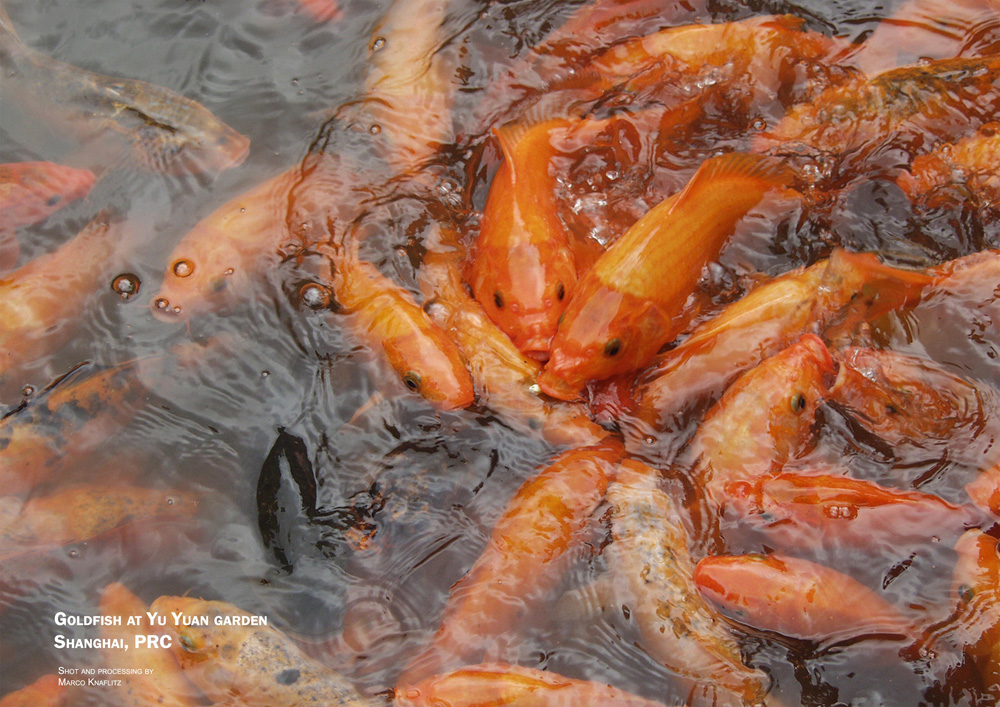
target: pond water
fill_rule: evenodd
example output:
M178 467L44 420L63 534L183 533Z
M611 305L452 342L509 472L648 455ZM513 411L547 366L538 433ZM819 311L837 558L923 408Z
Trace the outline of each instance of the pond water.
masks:
M4 3L21 40L36 51L99 74L140 79L197 101L251 142L246 161L217 175L162 174L141 169L128 156L60 119L58 103L41 110L8 76L0 86L0 162L46 160L90 168L101 177L88 195L34 225L18 229L21 265L56 248L78 232L102 209L111 209L121 239L96 278L102 285L82 297L52 337L58 341L3 381L7 428L32 415L63 458L54 477L29 492L40 497L68 483L135 484L198 497L198 512L49 550L27 566L16 563L0 594L0 692L12 691L61 666L102 665L100 651L57 649L53 635L93 636L94 628L55 626L55 613L94 614L100 589L118 580L147 602L167 593L221 599L267 617L369 695L388 695L403 664L420 650L435 630L450 588L477 559L507 501L561 449L510 425L485 406L442 412L407 390L394 372L329 308L311 309L301 287L328 278L322 253L291 237L269 267L221 307L170 322L156 316L154 302L176 245L200 220L247 189L326 152L361 164L351 186L376 191L361 255L419 298L418 271L436 213L474 230L498 159L483 115L502 103L505 72L578 7L574 2L449 2L439 42L455 62L454 143L442 146L422 179L395 177L386 134L358 105L373 70L373 39L388 2L344 0L336 20L316 21L293 0L160 0L156 2L40 0ZM775 232L765 217L747 226L703 286L711 310L743 293L755 272L776 275L827 256L834 246L878 253L894 265L921 269L1000 244L1000 227L992 214L957 204L917 209L890 179L875 177L836 195L821 218L784 219ZM740 633L744 657L771 676L773 696L786 705L984 705L993 702L970 664L960 664L941 681L928 660L891 637L825 647L759 632ZM604 567L598 552L608 530L598 521L585 547L574 555L558 593L497 649L496 659L611 684L670 706L686 696L672 674L643 651L636 628L618 612L571 605ZM959 442L889 448L858 431L841 412L825 406L817 418L816 443L801 464L844 464L858 477L933 493L956 505L990 449L997 426L986 421ZM982 387L988 404L998 384L997 335L988 311L970 315L960 302L933 302L878 322L875 340L902 352L927 357ZM914 614L947 615L956 537L927 530L926 543L868 548L830 560ZM704 9L666 2L682 22L732 20L771 12L797 15L813 30L860 42L899 4L868 0L708 3ZM46 413L42 406L60 387L124 364L123 393L105 404L121 413L108 418L103 405ZM703 159L744 144L721 122L701 128L676 154L680 186ZM667 468L698 426L692 418L642 452L651 464ZM137 292L125 298L112 285L125 274ZM75 704L106 704L107 693L81 694ZM415 24L433 4L410 0Z

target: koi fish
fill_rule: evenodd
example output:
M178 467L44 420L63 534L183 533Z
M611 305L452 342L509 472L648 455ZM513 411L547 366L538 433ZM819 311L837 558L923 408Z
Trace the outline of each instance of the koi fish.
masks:
M754 152L803 156L807 159L836 160L841 172L851 171L877 150L885 154L887 146L896 145L912 149L942 141L950 142L994 118L1000 105L1000 56L944 59L887 71L870 78L861 74L824 91L812 101L795 106L773 128L754 137Z
M473 381L460 350L442 328L434 323L409 292L386 277L374 265L358 258L357 240L349 236L336 248L331 260L332 286L338 303L347 313L350 328L373 349L381 353L409 390L417 393L439 408L446 410L461 409L473 403L475 394Z
M739 645L731 630L699 594L693 579L695 564L688 552L688 537L679 508L670 496L657 488L658 472L636 460L625 459L616 480L609 486L607 496L610 504L613 541L604 551L611 572L624 583L618 601L636 621L643 638L642 648L687 682L719 692L711 703L728 703L722 696L731 693L740 696L745 704L757 703L767 691L768 679L764 673L746 666L741 659Z
M453 258L428 251L422 261L419 276L427 300L424 308L432 319L450 336L464 356L474 383L478 404L488 408L505 424L533 435L540 434L550 445L575 447L595 444L609 433L592 421L581 404L544 400L539 396L536 379L541 367L538 362L525 356L489 318L479 303L468 294Z
M809 441L816 410L828 393L827 378L833 374L833 360L821 339L813 334L805 334L795 343L740 376L708 412L691 443L691 454L696 463L696 473L710 503L716 507L722 506L732 492L731 485L755 480L766 476L803 452Z
M297 0L297 4L313 19L318 22L325 22L341 18L343 14L339 6L338 0Z
M529 126L506 126L493 130L503 152L503 160L491 184L484 208L480 230L475 242L470 278L473 293L488 314L524 353L539 360L547 358L550 342L561 316L575 289L579 272L592 263L593 257L580 263L583 249L574 246L574 240L558 216L555 200L556 177L550 163L557 150L556 143L565 141L569 132L595 128L563 119L554 119Z
M395 691L395 704L401 707L480 707L506 705L513 707L575 707L582 705L597 707L662 707L661 703L648 700L601 682L568 678L551 672L521 666L502 664L482 664L469 666L428 678L416 684L398 686Z
M220 121L202 105L168 89L137 80L103 76L62 62L29 48L19 39L5 10L0 9L0 63L5 73L5 88L23 96L22 103L35 106L46 119L54 118L92 136L101 134L118 136L130 144L132 156L137 163L153 171L175 174L193 172L218 172L242 163L249 151L249 139Z
M363 707L369 705L343 677L303 654L288 636L268 625L249 625L254 616L226 602L201 600L189 597L161 596L150 605L151 611L174 618L174 625L169 629L173 639L171 649L185 676L217 704L245 707L281 707L311 703L342 707Z
M559 560L575 545L590 516L601 501L623 451L619 442L610 441L597 446L571 450L560 455L546 468L522 485L494 526L489 543L470 571L453 586L437 632L428 648L410 663L398 681L407 684L443 670L482 659L486 651L536 604L549 595L561 578Z
M75 237L51 253L39 257L0 278L0 392L3 396L21 388L14 379L14 372L50 350L69 333L71 319L77 317L86 299L100 289L120 235L120 226L112 222L110 211L100 213Z
M809 331L820 332L844 314L847 307L853 307L853 316L871 320L886 313L918 302L924 287L933 281L933 276L880 264L873 254L854 254L838 249L829 258L804 269L796 269L756 287L742 298L724 308L718 315L700 324L677 346L659 357L658 362L638 377L633 390L637 417L656 430L665 430L686 405L717 395L741 373L789 345L800 335Z
M120 641L133 650L104 649L104 656L106 665L113 669L131 669L137 672L119 672L123 683L116 692L116 701L126 707L145 707L153 704L168 707L189 707L203 703L205 697L186 677L170 649L163 647L138 646L134 639L139 636L165 635L165 629L151 624L147 605L122 584L113 583L106 586L101 594L99 606L102 616L109 618L118 617L120 625L102 624L100 628L100 638ZM138 617L138 622L132 622L132 617Z
M1000 179L997 175L1000 170L1000 123L992 122L981 126L975 134L964 137L956 143L948 143L929 153L917 156L908 171L903 171L897 179L897 184L912 201L922 200L932 207L946 202L950 196L955 200L967 202L984 209L1000 209Z
M686 301L696 287L704 266L718 256L739 220L762 201L769 192L790 185L791 174L782 165L750 155L734 153L706 160L683 190L653 208L605 251L581 280L552 341L551 356L537 382L551 396L568 401L580 397L580 390L587 381L603 379L644 366L663 345L683 330L687 318L682 315Z
M767 537L768 543L789 551L823 548L872 548L926 543L931 534L938 538L952 534L956 536L983 520L967 508L953 505L933 494L893 489L843 475L784 472L768 478L761 478L747 489L751 506L742 519Z
M879 594L849 576L808 560L786 556L753 554L736 556L708 556L699 561L694 571L694 582L703 596L733 621L746 626L788 638L816 642L828 646L865 636L898 636L904 639L913 638L913 622Z
M78 169L49 162L0 163L0 210L3 214L3 220L0 224L0 271L8 269L16 263L19 250L14 231L18 227L32 224L42 220L67 204L88 194L96 180L94 173L84 169Z
M61 685L59 676L52 674L48 674L41 677L28 686L7 694L0 700L0 707L63 707L66 703L67 696L65 686Z
M965 489L968 496L978 507L1000 518L1000 464L995 464L979 472L973 481L966 484Z

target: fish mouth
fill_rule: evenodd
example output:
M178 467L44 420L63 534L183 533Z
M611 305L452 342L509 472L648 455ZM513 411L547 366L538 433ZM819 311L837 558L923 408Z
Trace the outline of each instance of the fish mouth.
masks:
M542 391L548 395L554 398L565 401L581 401L583 398L580 388L574 387L569 383L548 370L544 370L537 376L537 383Z

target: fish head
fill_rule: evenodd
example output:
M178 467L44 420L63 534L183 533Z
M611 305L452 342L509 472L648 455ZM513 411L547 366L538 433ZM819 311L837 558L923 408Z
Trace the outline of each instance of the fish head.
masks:
M154 316L162 321L174 323L186 321L190 316L218 309L231 301L246 283L248 275L244 266L244 259L225 238L200 237L194 238L186 237L170 257L160 289L152 299L151 306Z
M538 360L545 360L559 320L572 296L577 280L576 265L572 254L567 248L543 248L530 243L523 243L512 248L501 258L478 257L473 267L472 280L473 293L492 321L505 332L520 351Z
M220 651L225 650L224 642L220 640L221 627L214 626L214 617L220 615L220 602L212 602L191 597L162 596L151 602L150 611L166 619L167 625L176 636L172 649L175 656L182 667L196 664L207 660L215 659Z
M606 379L612 376L632 371L646 364L662 345L662 332L670 328L671 320L653 301L599 285L593 293L581 291L567 309L553 339L550 357L538 381L543 391L556 398L567 400L577 399L581 388L589 381Z

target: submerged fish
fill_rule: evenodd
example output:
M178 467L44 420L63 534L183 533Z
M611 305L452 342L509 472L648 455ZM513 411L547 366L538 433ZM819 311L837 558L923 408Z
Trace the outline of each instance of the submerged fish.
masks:
M61 678L55 674L48 674L39 678L31 684L18 690L6 694L0 701L0 707L64 707L68 698L66 687L61 684Z
M538 382L546 393L562 399L578 399L584 383L637 369L649 362L658 350L683 330L687 318L681 316L687 299L694 291L707 263L716 258L730 237L737 223L770 192L789 186L792 176L781 164L755 156L735 153L709 159L701 166L683 190L653 208L606 251L580 281L552 341L551 356Z
M709 606L698 592L693 577L695 564L688 551L688 536L679 507L670 496L657 487L658 474L655 470L635 460L629 459L622 463L618 477L608 490L614 541L604 551L610 570L623 585L617 600L638 625L643 638L642 648L699 692L707 691L713 695L710 704L728 704L730 692L740 696L743 704L756 704L766 693L769 681L766 674L743 664L737 639L713 607Z
M113 133L128 142L136 162L154 171L170 173L215 172L241 164L249 152L249 139L222 123L203 106L168 89L137 80L103 76L62 62L29 48L19 39L5 10L0 6L0 64L4 71L4 89L18 92L25 105L35 105L45 119L68 123L71 130L79 130L90 136Z
M303 654L289 636L269 626L250 623L257 617L226 602L201 600L189 597L161 596L151 604L150 609L164 617L171 617L172 651L187 677L219 706L244 707L288 707L314 704L332 707L365 707L369 705L343 677Z
M916 157L908 170L900 174L896 182L913 201L922 200L933 207L949 201L967 202L979 208L988 209L1000 209L1000 123L992 122L981 126L975 134L967 136L954 143L947 143L929 153Z

